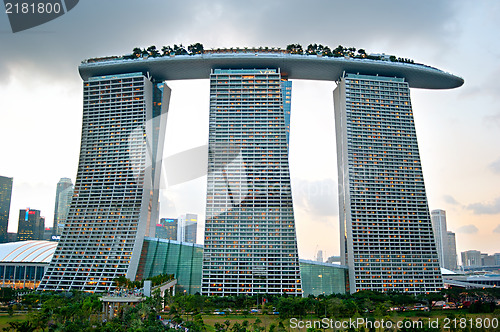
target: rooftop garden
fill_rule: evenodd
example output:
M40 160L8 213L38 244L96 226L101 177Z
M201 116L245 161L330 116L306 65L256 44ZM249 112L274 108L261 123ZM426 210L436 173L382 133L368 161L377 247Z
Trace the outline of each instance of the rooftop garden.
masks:
M229 48L205 50L201 43L196 43L185 47L183 45L163 46L159 49L153 45L143 49L138 47L134 48L131 54L120 56L114 56L88 59L82 62L89 63L116 60L130 59L167 57L174 57L178 55L186 55L191 56L205 54L238 53L269 53L292 54L313 56L326 57L338 57L373 60L409 63L415 64L411 59L397 57L393 55L379 54L372 53L368 54L364 49L357 49L353 47L345 47L340 45L333 49L327 46L320 44L309 44L305 49L299 44L293 44L287 45L286 49L265 47L253 48Z

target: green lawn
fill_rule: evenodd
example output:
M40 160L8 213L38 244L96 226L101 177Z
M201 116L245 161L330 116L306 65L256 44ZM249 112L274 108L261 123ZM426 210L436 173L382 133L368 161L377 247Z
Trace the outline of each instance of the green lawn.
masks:
M9 314L3 313L1 314L0 315L0 330L5 327L6 327L10 326L7 324L10 322L15 322L22 321L27 319L27 314L15 314L12 316L7 315Z

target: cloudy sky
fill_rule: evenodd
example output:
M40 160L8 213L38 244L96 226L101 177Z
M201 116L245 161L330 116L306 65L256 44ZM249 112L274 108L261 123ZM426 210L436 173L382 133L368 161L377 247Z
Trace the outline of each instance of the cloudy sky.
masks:
M82 83L77 70L80 61L86 58L130 53L133 48L201 42L207 48L264 46L285 48L289 43L320 43L334 47L340 44L365 49L369 52L393 54L443 69L464 78L465 86L452 90L412 90L412 101L430 208L447 210L448 229L457 233L457 251L475 249L490 253L499 252L500 224L500 48L497 35L500 28L500 1L433 0L411 1L313 1L293 0L281 1L187 0L179 1L85 0L59 19L23 32L12 34L6 14L0 12L0 175L14 177L9 231L16 231L19 209L29 207L41 210L48 224L52 224L56 185L61 177L76 178L80 140L82 108ZM319 248L328 256L339 254L339 239L336 156L332 91L335 87L334 82L293 81L290 160L299 249L302 258L312 258ZM173 91L167 128L165 157L208 143L208 80L168 82ZM161 217L174 217L188 212L196 213L204 220L206 177L183 184L163 188L161 198Z

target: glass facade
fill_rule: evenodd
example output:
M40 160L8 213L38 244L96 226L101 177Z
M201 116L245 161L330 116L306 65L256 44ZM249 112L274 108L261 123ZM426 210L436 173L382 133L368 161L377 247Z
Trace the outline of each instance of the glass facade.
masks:
M139 264L138 279L145 279L162 274L173 274L177 280L176 291L191 294L200 293L201 289L201 273L203 254L203 246L189 243L182 243L165 239L149 238L145 238L142 256Z
M19 263L16 264L12 263L0 263L0 287L24 288L28 288L32 289L37 288L43 277L46 268L48 264L41 264Z
M304 296L312 295L317 296L321 294L327 295L334 294L346 294L346 280L348 271L347 267L343 266L306 260L299 260L300 266L300 270L302 282L302 286L304 291Z
M201 288L203 249L202 245L193 244L154 238L145 238L143 253L139 266L138 278L145 279L162 274L173 274L177 279L176 292L185 292L189 294L193 294L200 292ZM303 290L302 296L326 294L345 294L346 286L347 268L342 266L305 260L300 260L300 272L302 280Z
M55 235L61 235L63 229L67 218L73 194L73 185L70 178L61 178L57 185L56 192L56 198L55 203L54 216L53 231Z
M205 236L205 249L203 263L202 294L225 296L229 295L262 293L302 295L288 162L287 131L283 100L292 90L283 91L286 79L282 77L279 69L214 69L210 76L209 159L208 164Z
M408 83L401 78L347 74L340 81L334 93L337 139L342 264L349 266L349 285L351 294L360 290L393 291L416 293L436 291L443 286L427 201L412 110Z

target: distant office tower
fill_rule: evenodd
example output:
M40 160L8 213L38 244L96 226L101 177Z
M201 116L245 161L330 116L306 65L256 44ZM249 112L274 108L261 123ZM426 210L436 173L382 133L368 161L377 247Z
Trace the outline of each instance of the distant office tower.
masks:
M53 240L54 234L54 232L53 227L45 227L44 230L43 236L43 240L48 241L49 241Z
M457 260L456 241L456 237L454 232L448 231L447 234L447 248L445 258L445 263L444 267L447 269L452 270L457 270Z
M156 227L155 237L157 238L173 240L177 241L178 239L178 219L165 218L161 218L159 223Z
M12 188L13 178L6 177L0 176L0 243L8 242L8 223L9 219Z
M287 127L284 109L283 92L289 85L278 69L214 69L210 76L209 154L207 184L207 197L202 284L202 295L228 295L261 293L302 295L290 182L287 143Z
M55 235L61 235L64 226L68 215L72 197L73 193L73 185L71 179L67 178L61 178L57 185L56 194L54 214L54 218L53 229Z
M481 265L484 266L494 266L495 264L495 257L492 255L485 254L481 254L482 256Z
M500 266L500 253L496 253L493 255L495 258L495 264L496 266Z
M462 252L461 255L462 262L462 266L467 267L479 267L482 265L481 256L481 252L476 250L467 250L469 251Z
M316 261L321 262L323 262L323 252L322 250L318 250L317 253L316 257Z
M124 275L131 280L135 279L144 237L154 235L158 217L159 180L170 88L147 77L142 72L116 75L92 77L84 81L82 137L79 164L73 199L65 226L52 260L38 289L43 290L77 290L101 292L106 291L112 286L114 278Z
M431 218L433 230L434 237L436 244L436 248L440 264L440 267L445 267L446 251L448 247L447 236L446 211L442 210L432 210L431 213Z
M443 286L428 207L410 99L409 85L403 78L346 74L340 80L334 92L337 140L342 263L349 266L349 281L351 294L359 290L396 291L415 293L436 291Z
M179 238L181 242L196 243L197 231L197 215L195 214L187 214L180 217L179 218L180 228L178 229L182 232L181 233Z
M20 210L19 216L19 220L17 237L17 241L34 240L44 240L45 218L40 216L40 211L27 208L28 209Z

